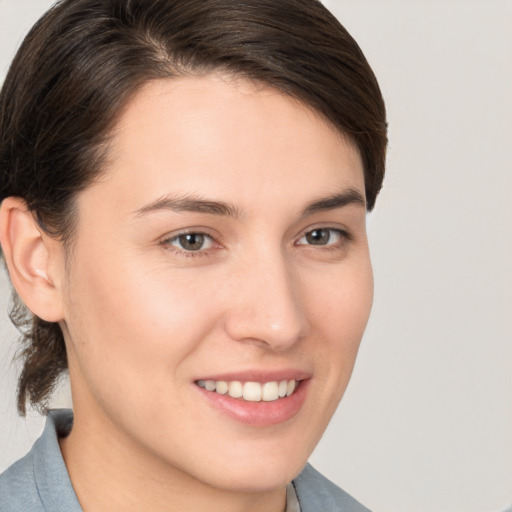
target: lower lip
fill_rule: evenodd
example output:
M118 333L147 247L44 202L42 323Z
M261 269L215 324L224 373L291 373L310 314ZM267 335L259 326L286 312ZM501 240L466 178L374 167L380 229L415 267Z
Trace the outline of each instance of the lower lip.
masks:
M268 402L264 401L254 402L233 398L228 395L222 395L218 393L210 391L195 385L205 398L217 409L224 413L229 417L241 423L253 426L268 426L277 425L285 422L295 416L300 410L305 400L308 386L310 378L301 381L292 395Z

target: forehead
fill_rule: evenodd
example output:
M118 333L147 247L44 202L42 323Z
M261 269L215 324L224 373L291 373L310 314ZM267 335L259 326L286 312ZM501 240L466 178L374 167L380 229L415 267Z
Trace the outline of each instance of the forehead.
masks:
M158 191L162 194L170 192L222 195L231 202L249 202L259 196L283 201L285 193L298 199L317 188L320 195L346 187L358 188L364 196L364 180L360 156L355 146L308 106L272 88L241 79L217 75L207 76L159 80L148 83L131 99L120 117L111 137L111 150L104 181L115 182L115 195L140 203L151 200Z

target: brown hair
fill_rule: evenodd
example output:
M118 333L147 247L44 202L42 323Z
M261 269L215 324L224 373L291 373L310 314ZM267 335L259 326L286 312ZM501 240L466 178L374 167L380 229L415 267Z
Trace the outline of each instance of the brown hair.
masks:
M9 196L22 197L44 231L66 243L72 239L74 196L95 180L100 173L108 145L108 135L122 107L143 84L152 79L203 74L219 70L272 86L310 106L355 143L363 159L367 207L373 208L384 174L387 131L384 103L375 77L358 45L331 13L317 0L63 0L50 9L37 23L26 37L13 61L0 94L0 201ZM27 401L43 411L58 378L68 366L62 332L57 324L46 322L32 315L15 295L11 318L22 334L21 358L24 362L18 389L18 411L24 415Z

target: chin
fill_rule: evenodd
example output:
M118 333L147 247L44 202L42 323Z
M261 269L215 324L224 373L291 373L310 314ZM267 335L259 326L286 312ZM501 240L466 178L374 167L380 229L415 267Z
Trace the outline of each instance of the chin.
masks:
M281 449L240 450L239 453L225 453L221 460L207 465L207 475L204 475L212 486L236 492L261 492L270 491L285 487L290 482L300 473L307 461L309 453L300 453L300 448L292 449L284 443Z
M234 492L253 492L257 493L282 489L292 481L301 471L306 461L291 467L289 463L284 463L279 466L270 461L255 464L249 462L242 465L238 464L230 470L222 471L222 475L220 468L216 468L215 481L211 481L211 486L225 489Z

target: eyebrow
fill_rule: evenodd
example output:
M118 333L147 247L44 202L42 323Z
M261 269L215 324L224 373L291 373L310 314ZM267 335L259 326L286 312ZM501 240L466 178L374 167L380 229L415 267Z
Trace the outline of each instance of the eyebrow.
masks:
M240 212L236 207L227 203L220 201L206 200L200 197L186 196L164 196L135 211L135 216L140 216L152 212L164 210L170 210L176 212L191 212L202 213L221 216L240 217Z
M241 214L240 210L235 206L225 202L206 199L189 195L185 196L170 196L166 195L157 199L134 212L135 216L138 217L148 213L166 210L177 212L191 212L208 214L212 215L239 218ZM350 205L354 205L366 207L366 202L363 195L355 189L350 188L340 193L315 200L307 205L300 216L304 217L316 213L341 208Z
M303 210L303 216L312 215L310 214L341 208L350 205L354 205L361 206L366 208L366 202L364 196L357 190L350 188L340 193L313 201Z

